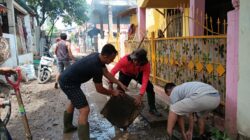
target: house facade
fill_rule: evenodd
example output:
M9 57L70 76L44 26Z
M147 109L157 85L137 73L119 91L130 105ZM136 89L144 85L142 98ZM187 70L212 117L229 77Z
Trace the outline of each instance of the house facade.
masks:
M141 42L141 46L148 50L152 67L151 72L153 84L161 86L168 81L179 83L192 80L198 80L206 82L213 85L220 91L222 98L220 109L215 112L219 112L224 120L222 131L226 132L232 139L246 139L250 138L250 123L249 119L250 113L246 111L249 104L249 88L246 87L249 85L249 79L247 75L249 71L247 60L247 55L249 52L249 40L245 39L248 34L249 25L247 8L249 8L250 2L246 0L223 0L219 1L211 0L177 0L173 1L169 0L164 1L158 0L139 0L135 22L138 27L137 33L140 39L132 41L125 41L131 47L129 51L135 49ZM159 28L164 32L165 38L157 38L157 32ZM167 98L160 94L162 100Z
M21 0L0 0L0 3L6 7L7 7L7 9L6 13L2 13L3 27L2 25L3 33L3 37L5 37L8 41L10 45L11 49L11 57L3 65L6 66L15 66L27 63L33 63L33 54L38 52L37 45L38 45L38 41L36 38L36 22L34 16L34 12L26 5L25 1Z

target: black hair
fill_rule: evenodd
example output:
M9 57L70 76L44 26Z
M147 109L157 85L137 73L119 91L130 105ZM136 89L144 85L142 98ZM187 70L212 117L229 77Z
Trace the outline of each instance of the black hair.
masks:
M141 64L141 66L146 64L147 63L148 63L147 55L147 51L146 50L142 48L138 48L138 49L132 52L130 56L130 59L133 60L139 61L138 62L140 66Z
M60 37L62 40L66 40L67 38L67 34L66 33L62 33L61 32Z
M165 87L164 88L165 92L167 92L167 90L174 88L176 85L173 83L166 83Z
M113 45L108 43L109 44L104 45L101 52L101 55L108 55L109 56L114 54L117 55L118 53L114 46Z

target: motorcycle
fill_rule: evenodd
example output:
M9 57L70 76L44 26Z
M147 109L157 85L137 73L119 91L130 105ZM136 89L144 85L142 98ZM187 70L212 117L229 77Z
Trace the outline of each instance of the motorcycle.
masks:
M38 82L42 84L43 84L50 80L52 72L52 67L54 62L54 58L49 57L45 56L42 56L41 59L38 69Z

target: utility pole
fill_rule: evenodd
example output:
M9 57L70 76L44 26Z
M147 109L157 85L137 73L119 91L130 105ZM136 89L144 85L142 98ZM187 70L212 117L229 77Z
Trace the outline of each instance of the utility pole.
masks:
M110 3L110 0L108 0L108 12L109 26L109 37L112 38L113 38L113 18L112 11L112 7Z

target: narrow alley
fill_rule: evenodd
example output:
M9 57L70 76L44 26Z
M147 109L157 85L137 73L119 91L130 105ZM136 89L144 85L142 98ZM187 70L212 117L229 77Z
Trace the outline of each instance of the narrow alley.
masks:
M72 133L63 135L63 111L65 110L65 106L67 102L67 99L60 89L54 89L54 77L49 83L43 84L38 84L37 80L26 83L22 83L21 90L22 96L27 113L32 135L35 140L77 140L77 132ZM82 88L86 95L88 99L91 110L91 113L89 117L90 129L90 135L91 139L96 140L141 140L139 139L148 140L165 140L166 123L161 126L152 128L141 116L138 116L133 123L128 129L127 132L117 129L100 114L101 110L107 101L109 97L100 94L96 92L92 81L91 81L82 85ZM18 112L18 107L15 96L12 96L12 112L10 121L7 127L10 132L13 139L18 140L25 139L25 133L23 127L22 121L20 119ZM77 117L79 112L75 111L75 115L74 122L77 126Z

